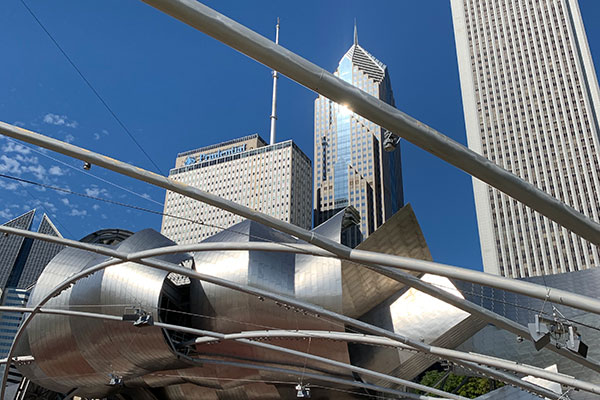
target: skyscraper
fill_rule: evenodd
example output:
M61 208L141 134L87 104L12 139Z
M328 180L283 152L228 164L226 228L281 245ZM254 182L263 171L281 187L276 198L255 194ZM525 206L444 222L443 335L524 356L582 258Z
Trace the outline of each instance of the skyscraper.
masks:
M557 198L596 221L600 211L600 174L598 114L600 110L600 95L596 76L577 0L451 0L468 144L470 148ZM578 270L600 265L598 248L516 201L476 179L473 179L475 200L484 267L484 271L510 277L522 277Z
M0 289L12 288L25 289L36 283L39 276L46 265L65 246L57 244L14 235L1 235L0 241ZM34 209L3 224L5 226L26 230L30 230L35 214ZM59 237L63 237L45 213L36 232Z
M315 101L314 142L315 165L313 191L313 202L316 225L320 224L342 208L348 206L353 206L360 215L359 230L355 231L347 241L353 247L366 237L402 207L403 203L400 150L389 152L384 151L383 140L386 134L385 129L357 115L342 104L338 104L320 95ZM358 38L355 26L354 43L342 58L334 74L344 80L389 104L394 105L394 99L387 67L358 44Z
M66 246L16 235L0 235L0 303L4 306L24 307L28 300L30 287L36 283L43 270L52 258ZM2 311L0 315L0 357L6 358L20 323L23 314L18 312ZM30 230L35 216L35 210L31 210L3 224L3 226L25 230ZM46 214L44 214L37 231L47 235L63 237ZM8 388L16 389L12 385L18 385L21 380L21 375L13 364L9 371ZM0 372L4 372L4 366L1 366Z
M247 136L181 153L176 157L175 167L169 173L168 178L198 187L203 190L304 228L310 228L311 222L310 184L311 170L311 161L291 140L269 145L257 134ZM245 219L226 211L186 197L176 193L168 191L166 195L161 233L179 244L197 243Z

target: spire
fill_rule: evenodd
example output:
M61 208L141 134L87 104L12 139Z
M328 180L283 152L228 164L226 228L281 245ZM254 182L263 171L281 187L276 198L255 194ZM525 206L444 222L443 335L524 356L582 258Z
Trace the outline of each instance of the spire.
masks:
M276 111L277 84L278 75L277 71L274 70L272 73L273 79L273 85L272 108L272 112L270 117L271 121L270 138L270 145L275 144L276 136L276 119L277 121ZM279 40L279 36L280 22L279 17L277 17L276 31L276 35L275 44L278 44Z
M357 30L356 17L354 20L354 45L358 45L358 35Z

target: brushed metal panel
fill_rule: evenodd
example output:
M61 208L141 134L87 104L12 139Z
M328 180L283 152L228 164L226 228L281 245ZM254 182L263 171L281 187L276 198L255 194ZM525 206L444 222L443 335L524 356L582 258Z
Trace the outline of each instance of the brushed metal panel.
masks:
M137 328L132 325L118 322L41 314L37 316L27 329L29 347L39 369L29 368L23 371L31 380L54 390L75 387L82 388L82 394L102 396L116 389L106 386L109 374L120 375L135 386L138 377L150 371L183 366L169 347L161 329L155 327ZM157 309L163 283L168 273L129 262L111 267L83 279L48 302L48 307L67 308L117 315L122 315L126 305L137 306L153 314L154 318L158 319ZM30 298L29 305L35 304L52 288L67 277L88 267L106 261L106 257L71 249L65 249L52 260L42 274ZM155 231L144 229L114 246L123 251L132 252L174 244ZM190 255L171 255L161 258L173 262L181 262Z
M363 242L356 249L373 251L426 260L432 260L428 247L411 206L409 203L381 226ZM343 260L342 265L343 299L343 306L344 314L354 318L361 316L404 287L403 284L351 262Z
M560 372L594 383L600 383L600 375L593 371L581 365L545 349L536 352L532 343L528 341L518 342L514 334L500 330L489 324L457 349L476 352L510 359L544 368L550 365L556 364ZM493 289L470 283L455 281L455 285L459 288L467 299L524 325L533 321L536 314L543 310L547 313L552 313L552 304L544 301L496 289ZM597 298L600 285L600 268L592 269L538 277L523 278L523 280L545 285L551 288L566 290ZM600 348L593 345L600 342L600 331L591 327L600 327L600 316L583 311L560 305L555 305L560 312L567 318L573 320L575 325L582 337L583 342L589 345L588 358L596 360L600 359ZM573 395L582 396L579 392Z

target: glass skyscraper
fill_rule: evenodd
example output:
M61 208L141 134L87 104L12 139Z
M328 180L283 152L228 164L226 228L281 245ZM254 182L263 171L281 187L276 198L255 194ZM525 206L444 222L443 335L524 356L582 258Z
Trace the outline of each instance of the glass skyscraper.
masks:
M386 133L383 128L357 115L342 104L338 104L320 95L315 101L314 153L315 157L314 186L314 201L315 225L322 223L342 208L352 205L358 212L361 221L345 240L348 245L355 246L370 234L387 219L403 206L400 149L390 152L384 151L383 140ZM342 58L334 74L357 87L393 106L394 99L387 67L359 45L355 28L354 43Z
M600 93L578 3L574 0L451 0L468 144L470 148L557 198L595 221L599 221L600 207L600 164L598 114L600 110ZM600 265L598 248L497 190L478 180L473 179L478 224L485 272L511 277L523 277L573 271Z

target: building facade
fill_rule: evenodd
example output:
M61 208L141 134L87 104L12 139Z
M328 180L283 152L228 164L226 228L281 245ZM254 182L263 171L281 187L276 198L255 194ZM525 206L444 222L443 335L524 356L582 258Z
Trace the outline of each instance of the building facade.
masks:
M0 287L3 291L7 288L26 289L35 284L40 274L47 264L65 246L39 240L13 235L1 235L0 240ZM26 230L30 230L35 216L35 209L2 224L9 227ZM38 228L37 232L58 237L63 237L46 214L44 214Z
M0 303L4 306L24 307L26 305L31 287L35 284L46 266L65 246L62 245L15 235L0 235ZM9 351L22 319L23 313L6 311L0 313L0 358L5 358ZM31 230L35 215L35 210L31 210L3 224L5 226L25 230ZM44 214L39 225L37 232L53 236L63 237L46 214ZM10 395L18 386L21 380L21 375L14 365L9 370L7 391ZM4 366L0 366L0 372L4 372Z
M353 206L360 215L359 229L346 241L348 245L354 246L359 243L403 206L400 149L390 152L384 151L383 141L386 131L377 125L355 114L345 106L336 103L320 95L315 101L314 136L315 166L313 188L313 205L316 225L320 224L344 207ZM394 99L387 67L359 45L355 29L354 43L341 60L334 74L349 83L393 106Z
M598 114L600 110L600 97L597 80L577 0L451 0L454 27L468 145L473 150L538 187L594 220L599 221L600 203L600 174ZM484 268L487 272L515 278L574 271L600 265L598 248L479 180L473 179L475 201Z
M311 196L310 183L312 170L310 159L290 140L268 146L259 135L255 134L244 137L178 154L175 164L175 168L170 171L169 178L193 186L285 221L307 229L311 227ZM179 244L197 243L243 220L240 216L183 196L179 194L167 191L165 202L161 233Z

